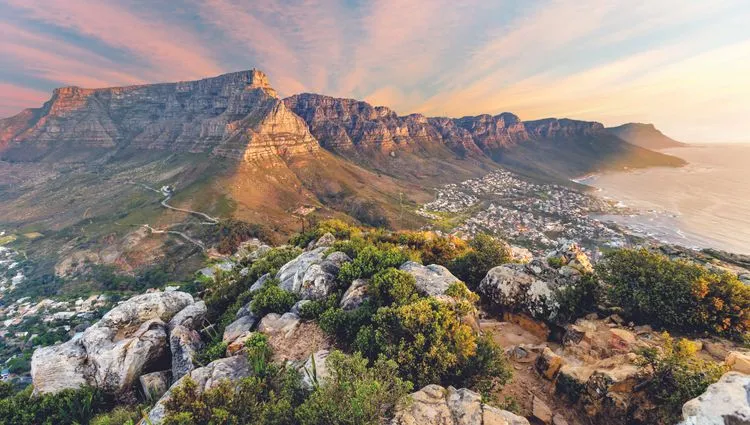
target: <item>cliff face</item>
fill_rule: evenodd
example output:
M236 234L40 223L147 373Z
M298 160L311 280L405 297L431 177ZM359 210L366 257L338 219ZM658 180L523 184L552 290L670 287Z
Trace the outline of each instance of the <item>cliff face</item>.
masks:
M489 115L469 116L457 119L447 118L427 118L418 114L400 116L386 107L375 107L365 102L306 93L283 99L286 105L307 122L313 134L325 148L343 153L372 150L388 151L427 149L436 145L444 145L460 155L485 155L494 157L504 149L508 149L532 139L546 139L588 137L599 134L604 130L600 123L561 119L552 119L524 122L511 113L504 113L494 116Z
M196 81L99 89L72 87L56 89L51 99L41 109L25 111L18 116L0 122L0 133L7 152L15 149L36 150L41 156L58 148L97 148L110 149L127 147L185 152L202 152L239 159L266 156L280 149L292 152L317 150L318 145L307 130L303 121L287 110L262 72L253 69Z

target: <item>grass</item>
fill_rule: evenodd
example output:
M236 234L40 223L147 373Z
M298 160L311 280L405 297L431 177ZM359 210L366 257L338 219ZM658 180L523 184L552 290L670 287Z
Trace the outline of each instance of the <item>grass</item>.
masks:
M3 246L11 243L15 241L18 238L14 235L8 235L0 237L0 246Z

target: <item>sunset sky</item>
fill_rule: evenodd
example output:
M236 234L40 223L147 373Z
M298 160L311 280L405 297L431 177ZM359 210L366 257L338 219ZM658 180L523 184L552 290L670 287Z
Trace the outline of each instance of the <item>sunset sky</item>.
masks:
M0 116L10 116L27 107L37 107L49 98L51 88L67 85L96 87L194 79L255 67L267 73L272 85L284 96L305 91L363 99L390 107L402 114L418 112L428 115L458 116L509 111L527 119L556 116L600 121L609 126L631 121L652 122L673 138L690 142L750 141L750 0L587 0L565 1L543 0L513 1L491 0L321 0L269 1L196 0L164 1L0 0Z

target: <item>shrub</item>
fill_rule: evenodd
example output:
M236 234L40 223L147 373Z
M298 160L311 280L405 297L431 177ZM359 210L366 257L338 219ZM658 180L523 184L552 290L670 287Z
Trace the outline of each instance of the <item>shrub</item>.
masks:
M558 288L556 292L555 297L559 305L556 320L561 323L571 323L576 319L594 311L602 299L602 289L600 284L594 275L589 274L581 276L581 279L569 285Z
M289 243L302 248L306 247L310 242L328 233L330 233L339 240L344 239L350 239L352 236L361 233L358 228L338 219L330 219L319 222L313 229L300 233L291 237Z
M8 396L0 400L0 423L4 425L25 425L29 424L50 425L63 425L86 424L98 413L106 409L107 404L101 392L96 389L88 387L75 390L68 389L54 394L41 395L30 402L32 387Z
M480 392L486 401L493 401L493 395L497 389L510 381L512 377L512 370L502 348L492 340L491 335L485 335L476 339L476 354L468 358L465 363L460 366L455 376L451 378L452 384L459 387L468 387Z
M702 266L682 260L673 261L666 257L643 249L638 250L625 249L609 252L597 266L597 272L606 285L607 302L623 308L626 316L635 320L642 321L666 328L690 332L705 332L740 339L750 331L750 287L745 286L732 275L710 271Z
M222 341L223 340L219 339L207 345L200 351L197 357L197 361L202 365L206 365L218 359L223 358L226 352L227 348L227 343Z
M321 300L312 300L301 305L299 316L304 320L319 320L322 314L329 309L334 309L338 307L340 295L339 293L334 293Z
M345 264L341 267L338 278L344 283L349 284L357 278L369 278L379 271L392 267L398 267L410 258L401 250L395 247L386 247L380 248L373 245L369 245L359 251L353 261Z
M469 288L475 289L490 269L498 265L511 261L511 255L509 249L505 244L489 235L483 234L478 234L469 242L470 250L453 261L449 267L452 273L467 284Z
M346 345L352 345L361 329L370 323L375 312L375 308L371 303L367 302L355 310L347 311L337 307L330 308L321 314L319 321L319 325L323 331L335 337L339 343Z
M409 273L393 268L389 268L380 271L374 275L369 286L368 293L376 304L380 306L393 304L400 305L404 305L416 300L419 297L416 290L416 279Z
M256 315L262 317L269 313L277 313L282 314L288 311L297 302L297 297L295 294L280 288L276 279L271 279L264 284L262 288L253 294L251 305L252 312Z
M118 406L110 412L98 415L92 419L89 425L134 425L143 417L138 407L129 408L129 407Z
M640 365L646 373L650 374L649 380L645 382L645 388L650 397L659 407L659 417L666 423L675 423L679 422L682 405L689 400L698 396L704 392L709 385L717 381L726 370L724 366L716 363L700 359L695 355L698 349L695 343L685 339L675 340L665 333L664 338L664 343L660 350L656 348L645 349L641 351Z
M464 254L468 248L467 244L463 240L450 236L448 237L437 237L429 240L420 248L420 253L423 264L436 264L448 266L460 256Z
M383 419L391 417L397 402L411 391L412 387L411 383L402 380L396 375L397 367L396 362L380 359L368 368L368 361L358 354L347 356L335 350L326 360L330 376L296 411L296 417L301 425L342 425L346 424L377 425L383 423Z
M410 381L420 388L426 384L440 382L476 353L476 338L469 326L460 322L456 314L449 305L431 298L427 298L405 305L379 308L373 319L373 324L362 328L356 339L357 348L373 357L377 354L381 354L397 362L401 376Z

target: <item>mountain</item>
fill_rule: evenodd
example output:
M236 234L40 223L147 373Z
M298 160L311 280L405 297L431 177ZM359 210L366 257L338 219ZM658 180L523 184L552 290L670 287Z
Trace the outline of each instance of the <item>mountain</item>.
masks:
M606 131L634 145L649 149L657 150L685 146L685 143L679 142L665 135L652 124L636 123L627 123L619 126L607 128Z
M569 182L570 177L601 169L683 164L679 159L629 144L605 129L600 123L562 119L524 121L510 113L452 118L397 114L389 108L360 101L306 93L280 99L264 74L256 69L193 81L95 89L68 87L57 89L42 107L24 110L16 116L0 120L0 228L19 234L44 235L21 243L19 248L40 262L36 269L65 274L67 266L91 261L130 271L165 262L169 267L190 269L188 258L203 258L204 245L252 233L278 242L310 221L331 217L349 218L372 226L419 227L427 220L417 213L418 206L433 198L433 187L481 176L502 166L538 179ZM221 219L222 224L213 226L186 210L195 210ZM172 186L168 206L158 187Z

